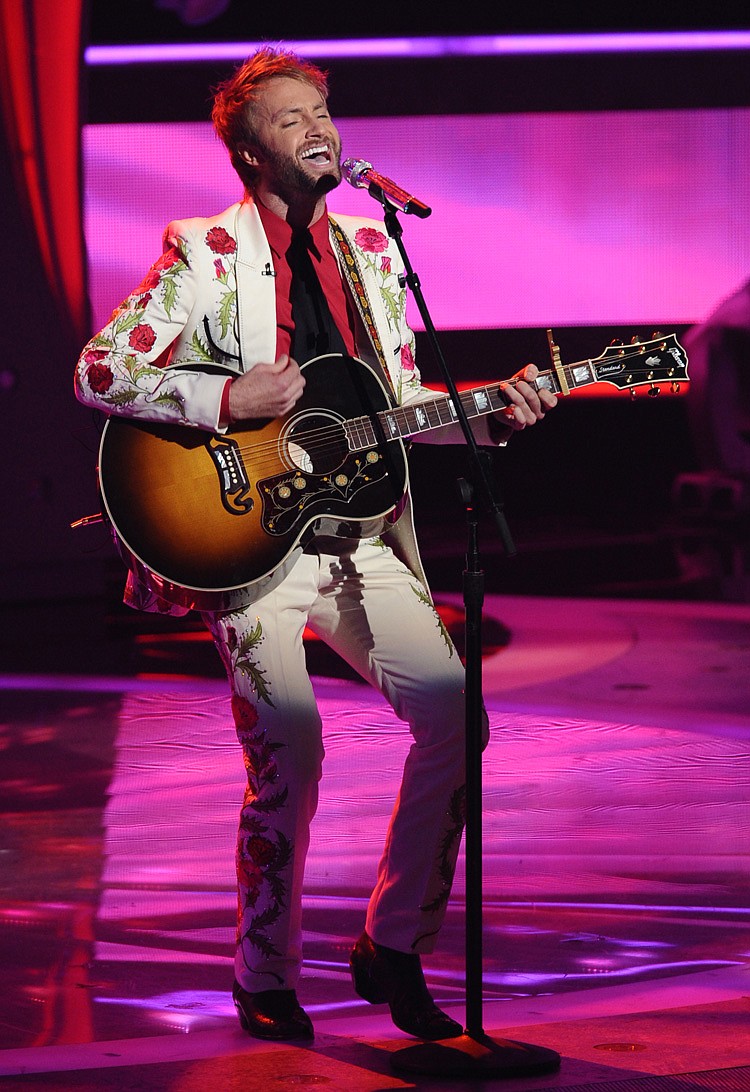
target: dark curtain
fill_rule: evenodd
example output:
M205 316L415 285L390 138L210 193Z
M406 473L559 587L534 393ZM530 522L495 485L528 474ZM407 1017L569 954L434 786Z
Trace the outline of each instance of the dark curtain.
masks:
M83 341L88 334L88 315L85 254L81 209L80 103L83 0L0 0L0 100L6 145L10 150L19 208L36 242L39 259L62 323L76 340Z
M2 611L10 604L67 600L100 595L111 547L104 530L72 531L69 523L99 509L95 468L98 434L95 421L74 399L72 378L75 360L89 334L80 186L80 99L82 28L85 0L0 0L0 206L4 212L0 243L0 559L0 624L7 617ZM61 607L59 623L39 640L69 642L66 614Z

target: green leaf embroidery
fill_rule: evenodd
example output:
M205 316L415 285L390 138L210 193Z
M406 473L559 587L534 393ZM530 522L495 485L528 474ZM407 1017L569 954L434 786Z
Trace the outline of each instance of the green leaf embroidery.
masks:
M270 688L265 678L265 674L257 665L257 664L248 657L243 659L238 659L235 664L235 669L247 677L250 681L259 699L265 702L272 707L276 708L270 698Z
M171 318L172 312L177 300L177 290L175 282L173 278L168 276L162 276L160 283L163 289L163 293L162 300L164 308L169 318Z
M285 805L288 798L288 788L284 787L281 791L275 794L268 799L261 801L256 799L253 803L253 806L256 811L262 813L277 811Z
M262 638L262 625L259 619L258 619L254 628L245 634L242 639L238 648L238 656L244 656L253 648L259 644Z
M136 356L128 356L123 359L123 365L132 381L136 382L143 377L150 376L162 376L163 372L158 368L146 363L140 362Z
M281 912L281 905L274 904L265 911L257 915L252 919L249 927L244 934L243 938L268 957L277 956L281 954L266 935L265 930L277 920Z
M221 338L225 339L233 321L236 301L236 290L231 290L223 294L218 315L221 328Z
M419 585L412 585L412 590L419 600L430 608L434 614L439 631L444 642L448 648L451 659L454 653L454 646L447 629L436 609L432 600L424 588Z
M102 348L110 350L114 347L114 342L112 338L102 333L99 333L90 340L89 347L94 348Z
M103 401L111 405L118 406L122 406L131 404L139 397L140 393L136 388L125 387L111 394L101 396Z
M214 362L214 357L207 343L202 340L197 329L193 333L190 344L191 349L200 360L206 362Z
M151 404L167 405L177 409L181 416L185 419L185 412L182 398L174 392L167 391L163 391L150 399Z
M142 315L139 311L123 310L116 319L113 325L113 334L116 341L118 335L123 334L136 326L140 322Z
M384 284L380 288L381 296L391 319L392 323L397 326L400 315L400 308L398 300L398 294Z

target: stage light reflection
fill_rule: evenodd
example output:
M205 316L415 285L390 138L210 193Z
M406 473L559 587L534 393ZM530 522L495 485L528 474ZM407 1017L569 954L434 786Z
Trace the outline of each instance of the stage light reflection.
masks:
M566 984L584 981L595 975L605 974L614 982L636 978L642 980L652 974L662 974L668 972L679 974L685 974L701 970L711 970L727 967L744 965L738 961L712 960L696 960L692 961L640 965L636 968L616 968L609 970L598 969L594 972L588 970L580 973L565 971L559 973L551 972L513 972L487 973L484 978L485 984L499 989L506 986L525 987L529 990L533 987Z

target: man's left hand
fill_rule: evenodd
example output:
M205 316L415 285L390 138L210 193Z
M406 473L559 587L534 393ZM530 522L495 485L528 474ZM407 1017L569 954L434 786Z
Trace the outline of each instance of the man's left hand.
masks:
M498 425L504 425L516 432L543 419L547 411L555 407L557 403L557 397L545 388L538 391L530 384L539 376L539 370L535 364L529 364L513 376L511 380L500 385L504 397L508 403L507 409L493 416Z

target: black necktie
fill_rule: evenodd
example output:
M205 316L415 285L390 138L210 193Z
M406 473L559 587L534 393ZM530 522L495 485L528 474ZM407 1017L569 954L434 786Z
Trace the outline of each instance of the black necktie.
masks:
M292 332L291 355L300 365L315 357L328 353L346 353L343 339L334 322L309 252L312 240L309 230L294 232L287 254L287 260L292 273L290 295L294 328Z

